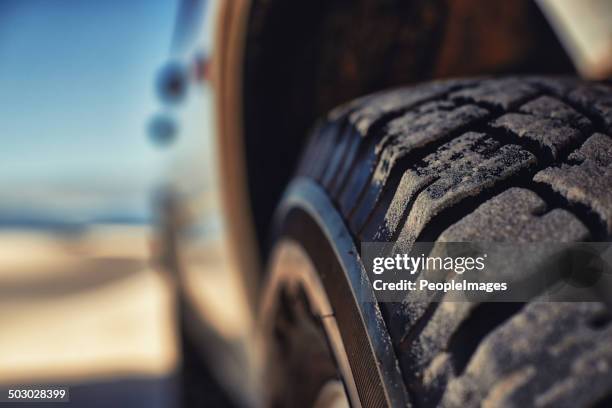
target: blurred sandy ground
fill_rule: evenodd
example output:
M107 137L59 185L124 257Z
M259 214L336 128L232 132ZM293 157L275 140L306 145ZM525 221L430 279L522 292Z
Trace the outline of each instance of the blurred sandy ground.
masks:
M60 234L43 230L0 230L0 384L68 384L72 386L70 406L96 406L167 407L176 406L178 399L176 371L179 358L175 325L173 292L166 278L149 264L150 227L144 226L92 226L81 232L64 232Z

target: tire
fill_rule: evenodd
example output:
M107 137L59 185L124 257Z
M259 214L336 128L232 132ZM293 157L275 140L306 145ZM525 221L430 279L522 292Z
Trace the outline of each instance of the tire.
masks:
M527 406L612 407L612 314L605 302L548 303L544 302L446 304L407 297L402 303L356 301L365 273L359 257L360 243L395 241L409 248L414 242L451 241L610 241L612 231L612 88L609 84L583 82L579 80L529 77L445 81L373 94L336 109L316 126L295 178L277 212L276 247L287 241L298 246L313 266L331 311L327 316L308 306L334 351L334 341L340 341L350 368L350 380L357 392L355 404L365 406L523 407ZM263 302L277 305L263 315L276 330L275 343L285 342L296 323L276 324L279 315L291 314L298 297L306 298L302 305L324 295L281 288L292 288L292 271L283 278L270 278ZM330 340L324 323L331 315L340 331L340 340ZM310 374L285 368L284 382L291 383ZM273 251L271 265L278 263L277 251ZM274 300L289 293L290 300ZM290 356L292 347L283 346Z

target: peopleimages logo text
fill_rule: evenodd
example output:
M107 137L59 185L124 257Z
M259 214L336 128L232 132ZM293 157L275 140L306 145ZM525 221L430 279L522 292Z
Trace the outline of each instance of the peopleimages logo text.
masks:
M375 257L373 260L373 273L378 275L390 270L401 271L405 271L414 274L420 271L437 270L453 271L458 274L462 274L467 271L482 270L485 268L485 259L487 255L476 257L432 257L423 255L415 257L404 254L396 254L398 255L387 257Z

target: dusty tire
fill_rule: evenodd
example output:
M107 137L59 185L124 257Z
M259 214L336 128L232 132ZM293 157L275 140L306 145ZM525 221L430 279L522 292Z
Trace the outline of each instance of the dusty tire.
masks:
M434 241L442 235L449 241L610 241L612 230L612 86L584 82L573 79L533 78L444 81L376 94L338 108L319 123L304 154L297 176L278 212L277 237L300 243L315 264L330 301L353 369L361 392L359 396L362 406L398 405L463 407L476 406L609 406L612 402L612 316L608 307L603 303L539 303L511 304L485 303L443 308L442 303L378 303L373 311L356 301L355 286L364 267L339 267L332 264L359 264L358 243L370 241L397 241L409 246L416 241ZM367 336L366 346L352 347L356 335ZM362 375L376 376L381 380L374 385L363 382ZM368 398L379 386L382 400ZM339 299L342 284L353 290ZM358 320L342 327L349 315ZM378 366L366 369L368 357ZM320 245L332 248L322 252Z

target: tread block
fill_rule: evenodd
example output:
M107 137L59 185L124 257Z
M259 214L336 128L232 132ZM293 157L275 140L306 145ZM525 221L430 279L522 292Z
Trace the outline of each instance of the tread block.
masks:
M440 236L439 241L453 242L457 241L490 242L565 242L582 241L588 239L589 231L573 214L561 209L555 209L546 213L546 204L537 194L529 190L521 188L511 188L482 204L473 212L448 228Z
M539 91L537 87L525 81L514 78L481 81L479 86L474 87L457 91L450 95L451 99L456 100L465 100L499 109L507 110L516 106L525 100L537 94Z
M413 112L408 113L391 121L387 127L387 134L377 145L375 150L380 156L370 182L351 222L355 230L360 230L371 211L376 205L392 171L401 160L415 151L444 138L478 120L487 117L489 112L474 105L469 105L457 107L447 101L427 104Z
M553 97L544 95L521 106L519 110L524 113L539 117L560 121L580 130L588 130L592 125L591 121L570 106Z
M597 84L584 84L579 86L568 94L568 100L575 104L585 111L596 117L601 123L604 131L609 134L612 133L612 87L601 83Z
M517 135L518 137L527 139L538 144L540 148L544 149L549 157L553 159L558 159L565 150L576 144L581 140L582 136L580 131L569 126L558 120L543 118L527 114L509 113L495 120L491 125L493 128L502 129Z
M549 167L537 173L534 177L534 181L547 184L571 203L577 203L585 206L600 217L605 225L608 236L612 235L612 184L612 139L605 135L597 133L592 136L577 150L570 155L569 159L577 163L563 164L559 167Z
M390 239L396 232L402 217L406 212L410 203L413 202L420 190L433 182L443 174L462 168L471 167L491 156L501 146L498 142L481 133L468 132L443 145L434 152L423 158L421 162L404 172L392 200L386 213L384 221L375 235L374 240L383 241Z
M597 349L597 345L609 343L612 335L612 327L608 326L604 330L594 331L587 323L605 308L601 303L556 303L536 302L526 306L522 313L516 315L506 324L497 328L483 340L463 375L451 380L442 400L442 406L453 407L463 407L480 406L479 401L484 400L490 406L534 406L536 398L567 378L576 378L570 375L575 366L584 365L584 356L590 350Z
M449 172L430 185L417 197L398 239L399 248L409 249L428 223L437 215L444 210L450 208L464 199L481 194L485 189L493 187L498 183L536 164L537 160L535 156L529 152L516 145L504 145L488 159L481 163L470 167L466 166Z
M455 89L470 85L475 81L465 80L452 80L446 81L433 82L424 86L419 86L401 89L393 92L385 92L358 99L353 105L350 104L343 108L332 112L331 118L335 118L344 113L348 113L349 122L356 128L363 137L367 135L374 124L383 117L390 114L404 112L427 100L439 97Z

